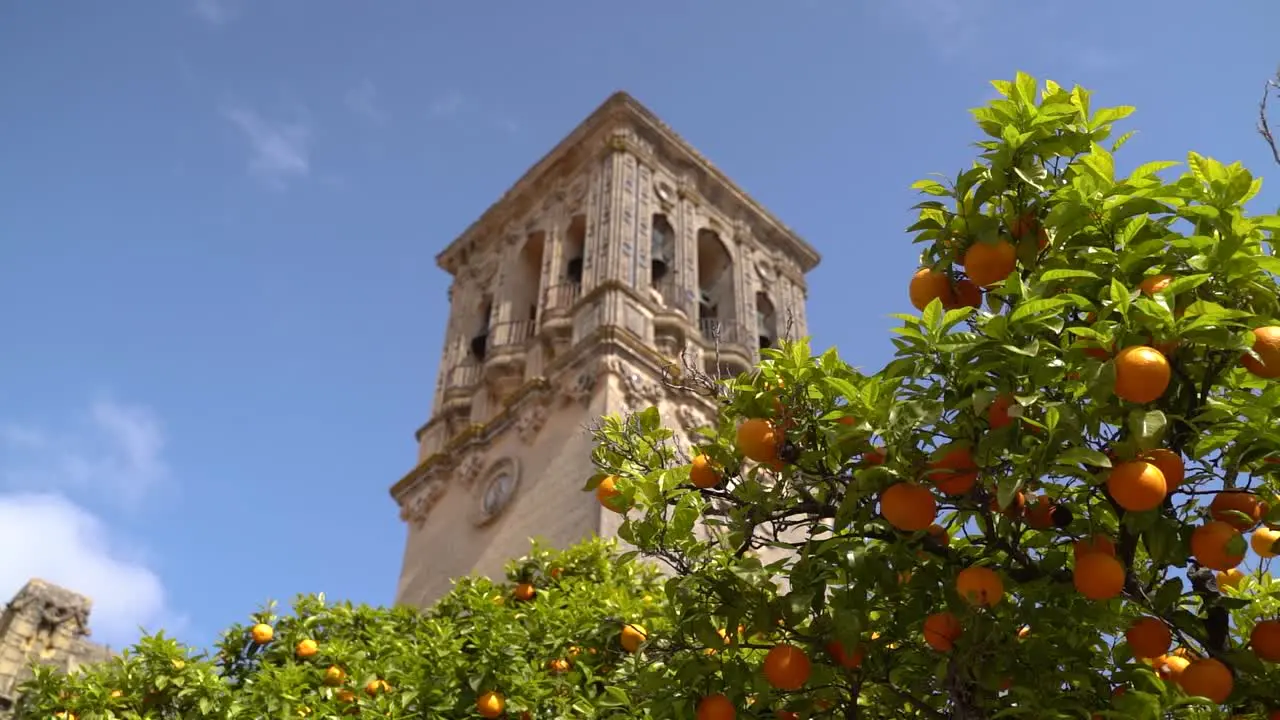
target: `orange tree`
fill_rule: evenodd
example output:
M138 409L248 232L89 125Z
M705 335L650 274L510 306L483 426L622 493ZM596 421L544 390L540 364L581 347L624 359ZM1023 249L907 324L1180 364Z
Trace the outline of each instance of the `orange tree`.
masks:
M43 667L23 689L17 718L93 720L99 718L331 718L355 715L383 718L532 718L629 716L628 698L612 684L625 681L636 669L634 651L643 633L662 627L661 589L652 566L619 562L612 541L590 540L559 553L540 547L508 567L508 584L473 578L459 579L450 593L426 612L410 608L387 609L327 603L323 596L299 597L289 615L278 615L271 605L252 616L250 624L231 626L212 653L200 652L161 635L149 636L113 660L68 675Z
M1280 586L1265 569L1280 547L1280 434L1274 421L1280 397L1280 311L1272 250L1280 216L1248 216L1243 206L1261 187L1246 169L1190 153L1181 176L1165 179L1174 162L1147 162L1122 177L1112 155L1131 135L1110 136L1132 107L1090 108L1090 93L1021 75L994 84L1001 97L973 112L985 138L977 162L950 181L924 180L914 238L924 248L908 294L920 315L902 315L893 362L873 376L854 371L831 350L815 358L802 342L767 351L757 371L728 383L716 393L720 416L685 452L651 410L600 425L595 458L599 471L588 483L604 505L626 515L619 535L640 553L669 563L665 630L651 634L642 650L652 668L626 680L634 698L660 717L1021 718L1280 717Z

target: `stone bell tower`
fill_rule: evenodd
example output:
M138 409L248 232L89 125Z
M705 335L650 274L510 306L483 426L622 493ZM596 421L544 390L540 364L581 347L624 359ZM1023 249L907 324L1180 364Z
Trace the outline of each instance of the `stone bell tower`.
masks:
M451 579L471 572L494 576L536 536L563 546L594 534L612 535L620 521L581 489L591 471L589 426L600 417L658 405L666 425L686 432L705 423L712 409L697 398L669 392L661 382L662 370L684 355L713 374L736 374L752 367L760 351L784 335L806 336L806 275L820 260L815 250L753 200L631 96L616 92L436 257L438 265L451 275L448 318L431 416L417 432L418 464L390 489L409 528L396 602L425 606L448 591Z

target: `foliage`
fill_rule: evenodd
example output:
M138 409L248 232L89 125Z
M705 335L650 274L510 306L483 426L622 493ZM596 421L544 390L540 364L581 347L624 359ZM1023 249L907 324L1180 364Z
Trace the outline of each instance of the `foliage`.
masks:
M1248 639L1255 622L1280 613L1280 586L1257 553L1273 551L1265 527L1279 527L1280 386L1241 367L1250 361L1272 375L1280 368L1252 330L1280 324L1273 246L1280 217L1244 212L1261 185L1246 169L1189 152L1183 174L1165 179L1174 162L1148 162L1121 177L1113 155L1133 134L1112 138L1112 125L1132 113L1133 107L1092 108L1088 91L1018 76L994 84L1002 97L973 112L984 139L978 162L949 181L923 180L914 241L922 245L921 315L902 315L893 362L872 376L853 370L831 350L814 357L804 342L769 350L757 371L732 382L715 425L693 442L696 464L717 474L691 482L690 459L653 409L602 423L589 490L604 482L626 515L619 536L676 571L665 586L667 630L653 634L643 652L651 662L629 689L656 717L689 718L706 695L725 694L739 714L854 718L1156 718L1263 717L1280 707L1280 667L1258 658ZM1222 508L1215 516L1253 533L1194 534L1208 520L1207 505L1223 488L1249 489L1269 505L1264 518ZM802 648L813 666L798 690L784 690L763 658L780 642ZM1157 618L1170 629L1174 647L1137 661L1125 631L1140 617ZM950 611L961 632L925 637L926 618ZM1215 574L1244 555L1245 580ZM1075 543L1095 535L1115 545L1108 551ZM929 627L944 630L952 620L938 615Z
M638 563L618 563L613 541L591 540L559 553L536 545L530 555L508 565L509 583L497 584L482 578L461 578L449 594L427 612L405 607L384 609L327 602L322 595L297 598L291 615L278 615L272 604L252 616L250 624L230 627L212 654L197 651L161 634L147 637L112 661L68 675L41 666L25 688L17 717L46 719L63 712L78 718L334 718L359 712L383 718L477 718L476 698L489 690L503 694L509 717L607 717L626 704L626 697L610 681L624 682L634 671L633 657L618 646L621 618L661 627L647 619L659 610L660 588L654 568ZM253 626L270 625L272 638L264 644L255 643ZM518 600L521 582L531 584L536 594L527 601ZM314 640L316 654L301 658L298 644ZM325 682L331 667L341 668L341 680Z

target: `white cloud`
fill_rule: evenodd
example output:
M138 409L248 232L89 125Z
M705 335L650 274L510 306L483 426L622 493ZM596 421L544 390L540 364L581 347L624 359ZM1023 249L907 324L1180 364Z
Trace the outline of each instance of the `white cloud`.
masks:
M212 25L223 25L235 19L239 10L238 3L233 0L193 0L192 7L193 12L202 20Z
M0 602L8 601L29 579L39 578L88 596L94 601L90 621L93 641L119 647L137 641L139 627L177 631L184 622L168 609L163 583L157 574L113 540L102 520L62 496L53 494L0 494L0 548L29 548L25 551L9 553L0 565Z
M53 429L12 422L0 423L0 487L30 491L57 488L77 493L97 493L115 504L130 508L136 507L146 496L163 485L170 473L163 458L164 438L160 422L148 408L123 404L109 400L100 400L91 404L86 413L65 428Z
M370 81L366 79L348 91L345 96L344 101L348 109L355 114L369 121L379 125L384 124L387 118L379 102L377 87Z
M136 509L143 499L166 484L170 472L163 455L164 433L158 418L146 407L99 399L70 423L52 428L0 418L0 548L21 549L6 554L0 565L0 602L6 601L31 578L40 578L91 597L95 603L90 621L95 640L118 646L136 641L139 628L176 630L185 623L168 609L163 583L155 571L149 568L138 549L124 546L102 519L70 498L93 496L127 510Z
M304 179L311 174L310 151L312 136L311 128L304 122L279 122L267 120L252 109L242 107L224 108L223 114L245 137L250 146L249 173L271 188L282 189L292 180Z

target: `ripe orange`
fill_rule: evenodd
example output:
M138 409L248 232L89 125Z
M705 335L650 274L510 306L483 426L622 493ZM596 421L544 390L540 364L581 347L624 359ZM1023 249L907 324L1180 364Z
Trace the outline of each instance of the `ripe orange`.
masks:
M909 287L909 295L912 305L919 311L923 311L930 303L935 298L941 299L943 306L955 305L955 298L950 279L946 273L927 268L921 268L912 277Z
M881 495L880 504L881 513L889 524L898 529L907 532L914 532L927 529L935 521L937 513L937 504L932 492L923 486L908 482L899 482L886 489Z
M886 459L885 449L881 447L874 447L870 450L862 455L862 461L863 463L869 466L874 466L883 464Z
M1136 403L1147 403L1157 400L1164 394L1171 380L1171 369L1167 358L1156 349L1148 346L1137 345L1124 348L1115 356L1115 394L1123 400Z
M1047 496L1039 495L1027 507L1025 513L1025 519L1029 527L1040 530L1045 530L1052 526L1053 522L1052 516L1056 506Z
M1155 465L1163 475L1167 491L1171 492L1185 480L1185 466L1179 454L1166 448L1157 448L1144 453L1140 457L1140 459Z
M323 684L330 686L336 686L342 684L346 678L346 674L344 670L337 666L331 666L325 670L323 677Z
M505 699L500 693L493 691L488 691L483 693L477 698L476 705L477 711L482 717L491 719L501 716L505 707Z
M996 430L1012 424L1013 419L1009 412L1014 403L1013 395L1003 394L996 397L988 407L987 412L987 418L989 426L992 430Z
M1004 590L1002 579L995 571L987 567L975 566L963 569L957 574L956 584L957 594L971 604L992 607L999 603L1003 596Z
M531 583L524 583L522 582L517 585L513 593L516 600L521 601L527 601L532 599L537 591Z
M297 643L295 650L296 656L304 659L312 657L318 653L318 645L316 641L311 639L303 639Z
M336 694L336 699L340 702L349 704L355 702L355 695L350 689L341 689Z
M1216 576L1218 584L1220 589L1226 587L1237 588L1244 577L1244 574L1236 568L1232 568L1227 570L1218 572Z
M1192 696L1205 697L1219 704L1225 702L1233 690L1234 678L1229 668L1218 660L1211 658L1203 658L1192 661L1181 673L1179 683L1186 694Z
M1270 619L1257 622L1250 634L1250 644L1255 655L1261 659L1271 662L1280 662L1280 620Z
M1139 289L1147 296L1153 296L1167 288L1174 278L1170 275L1164 274L1158 274L1144 278L1139 285Z
M630 653L635 653L647 637L645 629L641 626L633 624L627 624L623 628L620 634L620 643L624 650Z
M1011 499L1008 506L1004 508L999 507L999 497L995 493L991 496L989 508L992 513L1002 512L1008 517L1017 519L1023 514L1026 505L1024 492L1018 491Z
M1078 557L1075 564L1073 581L1076 588L1081 594L1092 600L1108 600L1119 596L1123 590L1125 581L1125 570L1119 559L1102 553L1088 553Z
M690 480L695 487L705 489L714 487L719 484L721 477L719 472L714 466L710 458L700 454L693 458L690 468Z
M736 716L736 709L732 702L723 694L714 694L702 698L697 705L696 714L696 720L734 720Z
M1029 625L1023 625L1017 632L1017 639L1026 639L1031 634L1031 629Z
M950 542L950 538L949 534L945 528L935 523L930 525L926 530L929 537L942 546L949 546Z
M1229 545L1234 544L1234 540L1241 537L1241 533L1229 524L1221 521L1210 521L1193 530L1190 541L1191 554L1201 566L1215 570L1226 570L1236 567L1243 561L1244 554L1242 549L1237 555L1230 552Z
M1280 377L1280 327L1274 326L1266 326L1254 329L1254 342L1251 349L1262 359L1260 361L1248 355L1241 356L1241 363L1248 371L1260 378L1271 379Z
M925 620L923 626L923 633L926 643L933 649L940 652L948 652L953 649L955 641L959 639L964 631L955 615L948 611L930 614Z
M787 691L798 691L808 680L811 673L811 662L803 650L793 645L779 643L769 650L764 659L763 672L768 683L776 689Z
M949 450L943 455L931 463L926 475L939 489L946 494L955 496L967 494L976 484L978 476L978 468L973 458L970 448L966 446L957 446Z
M1254 531L1250 539L1250 546L1256 554L1263 558L1269 558L1276 557L1279 553L1275 552L1273 548L1280 539L1280 530L1273 530L1265 526L1259 528Z
M1165 654L1169 651L1172 641L1171 629L1161 620L1154 617L1143 617L1135 620L1125 633L1125 637L1135 658L1142 659L1153 659Z
M1153 668L1161 678L1167 681L1178 682L1183 672L1189 665L1191 661L1187 658L1183 656L1175 654L1166 654L1155 659L1152 664Z
M855 669L861 666L864 656L863 649L859 646L855 647L852 652L847 652L842 643L838 640L833 640L826 645L826 651L837 664L847 669Z
M1040 227L1033 210L1028 210L1022 214L1014 217L1008 221L1008 230L1011 237L1020 240L1025 236L1038 231Z
M1263 505L1256 495L1247 491L1234 489L1228 489L1216 494L1209 507L1211 517L1217 521L1226 522L1242 532L1250 529L1260 522L1264 513Z
M616 476L611 475L604 478L596 489L596 496L599 503L605 508L617 513L623 513L626 509L625 502L621 496L621 492L615 488Z
M745 421L738 427L736 437L736 446L743 456L758 463L775 463L778 459L778 451L782 441L781 435L773 424L769 420L758 418L753 418Z
M570 664L566 659L559 658L548 661L548 669L554 674L562 674L566 672L570 669Z
M1116 556L1116 549L1114 541L1105 535L1095 534L1095 535L1075 541L1073 544L1073 554L1077 560L1081 555L1091 553L1102 553L1114 557Z
M367 695L375 696L380 692L389 692L391 689L390 685L384 680L380 679L370 680L365 686L364 689Z
M1156 465L1143 460L1135 460L1121 463L1113 467L1106 482L1107 489L1118 505L1128 511L1141 512L1158 507L1166 497L1167 491L1166 479Z
M965 252L962 263L966 274L970 280L980 287L988 287L1005 280L1016 267L1016 247L1006 240L1001 239L994 243L976 242Z
M967 307L980 308L983 300L983 294L980 288L968 279L960 279L953 285L953 297L951 309L962 307Z
M258 645L263 645L268 643L273 639L274 633L272 626L264 623L258 623L253 626L250 633L254 643Z

